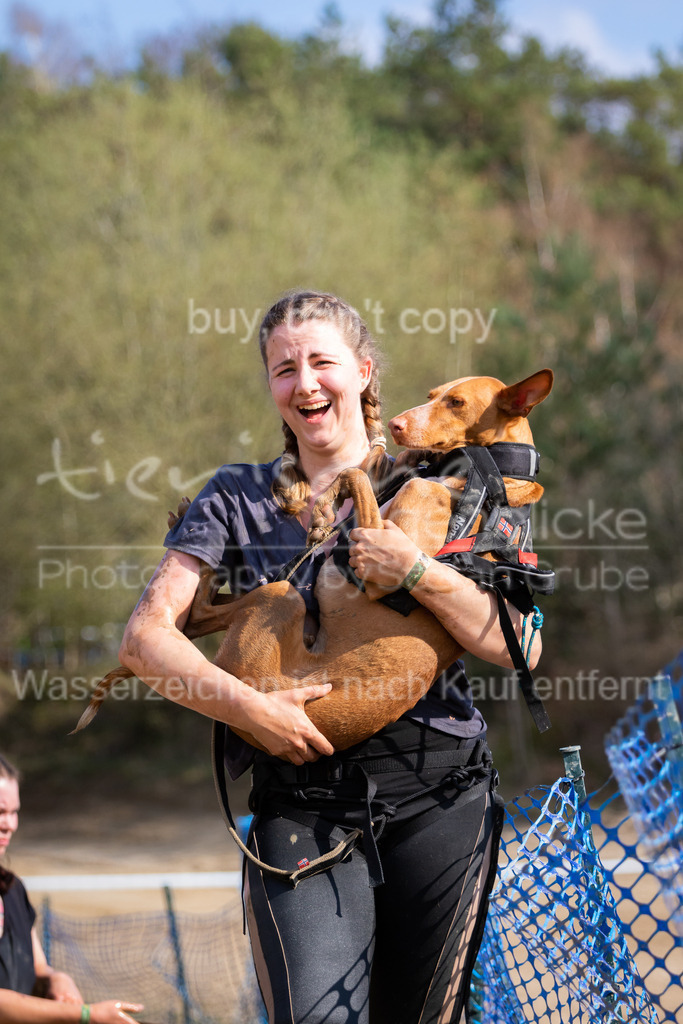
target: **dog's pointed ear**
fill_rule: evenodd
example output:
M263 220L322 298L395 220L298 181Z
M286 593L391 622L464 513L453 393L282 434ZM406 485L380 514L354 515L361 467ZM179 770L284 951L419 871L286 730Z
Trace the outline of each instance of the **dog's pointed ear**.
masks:
M507 387L500 392L497 399L498 407L504 412L511 416L527 417L532 408L544 400L552 389L554 376L551 369L542 369L521 381Z

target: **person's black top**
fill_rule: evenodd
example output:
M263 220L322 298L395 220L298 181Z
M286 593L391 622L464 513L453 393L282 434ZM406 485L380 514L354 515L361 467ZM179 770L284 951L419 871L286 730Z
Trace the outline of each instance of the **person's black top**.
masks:
M8 989L25 994L31 994L36 983L31 933L36 917L35 913L22 882L10 872L0 868L0 892L4 906L4 929L0 942L0 989Z

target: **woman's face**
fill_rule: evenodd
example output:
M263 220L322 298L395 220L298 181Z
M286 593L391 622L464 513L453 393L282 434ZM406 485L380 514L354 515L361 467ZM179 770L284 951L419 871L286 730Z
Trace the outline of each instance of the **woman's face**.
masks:
M0 857L4 854L18 825L19 799L19 792L17 780L0 777Z
M296 435L299 446L333 454L367 439L359 397L367 386L372 370L371 358L360 362L333 323L312 320L295 326L280 326L274 329L266 345L268 380L273 398L280 414Z

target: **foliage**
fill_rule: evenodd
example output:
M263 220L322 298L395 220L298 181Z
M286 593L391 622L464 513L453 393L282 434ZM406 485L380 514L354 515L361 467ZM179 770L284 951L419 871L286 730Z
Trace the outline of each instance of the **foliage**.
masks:
M265 460L278 454L278 423L269 405L254 339L259 312L286 287L313 286L337 290L365 312L387 355L383 400L389 413L416 403L435 383L479 371L512 380L548 364L557 372L554 395L534 416L534 431L544 456L545 522L563 507L638 509L646 524L645 555L619 551L614 565L625 573L633 557L647 561L647 589L602 590L585 586L601 552L562 549L557 556L567 572L547 616L546 649L557 665L575 671L588 657L613 673L651 668L673 650L681 623L680 552L670 539L683 502L673 455L680 416L680 244L683 69L660 57L655 74L624 80L603 79L575 52L550 53L531 37L512 50L495 0L439 0L426 27L390 18L383 58L371 68L348 46L343 25L331 7L317 32L297 38L280 37L251 22L148 43L134 72L44 73L13 53L0 54L0 296L4 312L4 507L14 510L10 541L0 556L5 583L0 611L3 661L11 689L27 670L87 678L114 656L122 625L161 550L166 510L223 461Z

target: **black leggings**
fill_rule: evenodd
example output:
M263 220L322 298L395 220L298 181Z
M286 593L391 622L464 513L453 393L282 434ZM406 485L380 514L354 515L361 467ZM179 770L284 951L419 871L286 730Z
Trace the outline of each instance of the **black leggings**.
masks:
M494 777L489 758L480 759L485 745L455 739L415 724L398 723L388 730L393 739L411 737L419 758L408 770L380 771L362 772L320 784L325 771L319 761L315 780L294 784L291 771L284 783L277 764L262 757L253 798L256 814L250 837L250 849L266 864L295 868L305 857L310 861L331 849L352 826L363 824L370 781L371 809L384 883L376 885L373 853L363 842L335 867L301 881L296 888L246 862L245 903L257 975L271 1024L458 1024L462 1017L495 869L501 814L493 790ZM464 768L420 767L419 750L452 749L469 745L477 762ZM360 761L378 752L377 736L361 752Z

